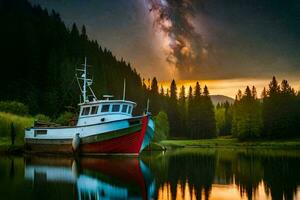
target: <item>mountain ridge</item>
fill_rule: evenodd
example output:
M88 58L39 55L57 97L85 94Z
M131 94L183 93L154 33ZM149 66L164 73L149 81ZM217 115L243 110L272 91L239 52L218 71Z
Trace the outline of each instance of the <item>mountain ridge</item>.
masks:
M217 94L219 95L210 95L212 101L214 105L217 105L219 103L225 103L227 101L231 104L235 103L234 102L234 99L230 97L223 95Z

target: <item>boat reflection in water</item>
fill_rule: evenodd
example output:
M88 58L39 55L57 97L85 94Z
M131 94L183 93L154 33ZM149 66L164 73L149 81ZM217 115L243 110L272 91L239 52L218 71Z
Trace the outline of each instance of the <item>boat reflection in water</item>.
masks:
M131 157L132 158L81 158L77 160L63 158L47 158L31 157L26 159L25 174L25 179L29 180L38 185L43 182L59 184L60 183L72 185L75 189L74 194L79 199L152 199L155 192L155 182L148 167L140 159Z

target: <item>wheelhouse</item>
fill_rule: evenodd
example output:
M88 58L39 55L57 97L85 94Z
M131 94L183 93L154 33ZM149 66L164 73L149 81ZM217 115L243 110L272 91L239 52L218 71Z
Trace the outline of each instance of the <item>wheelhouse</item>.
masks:
M136 103L130 101L122 100L99 100L101 101L96 101L79 104L80 108L80 112L78 121L78 125L84 125L98 123L112 121L112 120L128 118L132 117L132 113L134 108L136 105Z
M81 105L80 113L80 117L84 117L97 115L118 114L132 115L133 109L134 108L136 104L134 102L126 101L119 101L113 102L115 101L111 101L107 102L89 103Z

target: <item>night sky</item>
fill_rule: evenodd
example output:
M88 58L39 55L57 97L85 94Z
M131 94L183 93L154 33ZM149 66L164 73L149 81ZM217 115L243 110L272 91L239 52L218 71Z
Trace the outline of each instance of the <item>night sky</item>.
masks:
M206 82L230 80L240 80L240 84L228 86L234 90L247 84L260 84L261 80L266 80L261 86L266 84L274 74L280 79L289 79L299 90L300 64L300 0L294 0L169 0L75 0L71 1L63 0L31 0L33 4L38 4L50 10L54 9L59 13L69 28L74 21L80 26L85 23L90 39L97 39L100 45L109 49L119 58L123 57L146 78L155 76L160 80L169 80L173 78L180 80L208 80ZM222 92L232 97L232 92Z

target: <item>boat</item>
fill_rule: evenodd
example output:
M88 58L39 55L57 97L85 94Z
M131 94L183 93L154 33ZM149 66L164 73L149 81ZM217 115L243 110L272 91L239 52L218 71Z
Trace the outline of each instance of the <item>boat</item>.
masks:
M154 199L155 191L155 183L153 175L147 165L140 159L136 157L115 157L82 157L74 159L70 157L60 158L62 157L50 157L46 156L42 157L34 156L25 157L25 167L24 176L25 180L32 182L32 187L36 194L45 190L45 186L48 188L54 187L58 189L57 196L53 194L52 198L59 196L67 199L74 195L74 199L127 199Z
M133 110L136 106L136 103L125 99L126 89L126 82L124 81L123 99L119 100L114 100L112 95L103 95L103 99L98 100L92 88L93 80L88 77L87 68L87 61L85 57L85 61L81 69L76 69L77 72L76 77L81 93L81 100L79 104L79 112L76 124L72 126L62 126L51 124L50 125L37 123L32 127L25 130L25 148L27 152L32 152L39 153L43 152L52 153L63 153L95 155L100 154L116 154L137 155L148 146L154 135L154 122L149 111L149 101L148 99L146 111L142 114L137 116L133 116Z

